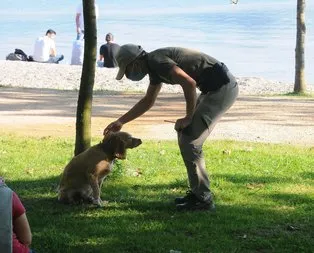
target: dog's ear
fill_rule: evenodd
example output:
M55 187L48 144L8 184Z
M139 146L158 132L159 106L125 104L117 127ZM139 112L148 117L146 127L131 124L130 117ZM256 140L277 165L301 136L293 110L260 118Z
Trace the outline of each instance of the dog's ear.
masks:
M115 137L112 142L112 144L114 152L114 157L120 159L125 159L126 157L126 145L124 141L118 136L115 136Z
M112 134L112 135L105 137L106 141L107 144L111 154L112 154L114 158L121 159L125 159L126 157L126 146L124 142L119 136L119 135Z

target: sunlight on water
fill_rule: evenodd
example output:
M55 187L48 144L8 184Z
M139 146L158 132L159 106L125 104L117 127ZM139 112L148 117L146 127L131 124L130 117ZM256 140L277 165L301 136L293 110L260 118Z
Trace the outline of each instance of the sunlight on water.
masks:
M226 63L235 75L242 76L258 76L278 80L293 82L294 78L294 54L296 30L296 1L292 0L256 1L243 0L237 5L231 5L228 1L214 0L210 1L204 0L177 0L167 1L166 7L164 1L150 0L137 0L127 1L119 0L111 2L97 0L100 7L100 17L98 21L98 47L102 44L106 33L111 31L114 35L118 44L131 43L141 44L147 51L166 46L179 46L193 48L207 53ZM75 25L74 21L76 5L79 1L68 1L58 0L54 1L54 5L60 7L54 10L50 9L51 1L45 0L39 1L1 0L0 19L0 38L2 42L0 46L0 59L5 59L5 56L16 48L21 48L28 54L32 54L34 40L49 28L57 30L57 50L65 55L65 63L70 62L72 41L75 37ZM307 36L306 41L306 77L309 83L314 84L314 72L309 69L314 63L314 3L310 2L306 7Z

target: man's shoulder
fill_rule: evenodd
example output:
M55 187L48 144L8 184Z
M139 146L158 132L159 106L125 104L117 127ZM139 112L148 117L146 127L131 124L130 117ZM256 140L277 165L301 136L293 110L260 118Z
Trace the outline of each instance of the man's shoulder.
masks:
M148 61L149 65L152 65L162 63L170 62L174 61L172 60L175 49L174 47L167 47L163 48L157 49L149 53L148 54Z
M100 46L100 50L105 50L103 49L107 48L107 44L104 44Z
M162 51L160 50L162 49L157 49L153 51L148 53L147 58L149 63L152 62L156 61L159 57L164 55Z
M121 46L115 43L111 43L109 44L104 44L100 46L100 49L106 49L104 48L113 49L119 49L120 47Z
M193 49L186 48L182 47L163 47L165 48L160 48L153 51L148 54L163 54L167 55L172 54L203 54L203 53L197 50Z
M175 48L171 47L166 47L162 48L159 48L152 51L147 54L149 55L153 55L153 56L167 53L168 52L173 50Z
M163 47L165 48L160 48L148 53L148 58L151 59L155 59L161 57L168 57L177 49L174 47Z

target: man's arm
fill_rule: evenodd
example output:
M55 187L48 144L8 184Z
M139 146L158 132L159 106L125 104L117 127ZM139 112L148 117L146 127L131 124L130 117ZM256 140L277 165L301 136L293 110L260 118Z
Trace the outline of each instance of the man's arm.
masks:
M186 102L186 118L192 119L196 105L196 81L180 68L178 66L174 66L171 70L170 75L171 73L172 80L176 83L180 84L183 90Z
M51 57L55 57L57 55L56 48L54 41L52 39L51 43L50 54Z
M80 34L81 30L80 32L80 15L82 14L78 13L76 15L76 20L75 18L76 24L76 30L77 34Z
M124 124L133 120L140 116L150 109L154 104L158 94L160 91L162 84L157 84L159 85L149 85L148 89L147 90L146 95L125 114L118 119L122 124Z
M104 130L103 134L105 135L109 132L113 131L114 132L120 131L123 125L135 119L143 114L151 108L155 102L157 96L160 91L162 85L161 83L157 85L149 85L145 96L126 113L117 120L109 124Z
M99 54L99 60L102 61L104 59L103 46L101 46L99 52L100 56Z

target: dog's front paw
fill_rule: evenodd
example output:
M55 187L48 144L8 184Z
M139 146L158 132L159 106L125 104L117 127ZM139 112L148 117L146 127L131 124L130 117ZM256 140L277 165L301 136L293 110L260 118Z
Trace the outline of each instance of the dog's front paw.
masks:
M93 199L93 203L92 201L93 204L99 206L97 207L102 207L103 205L102 201L99 197L98 199Z

